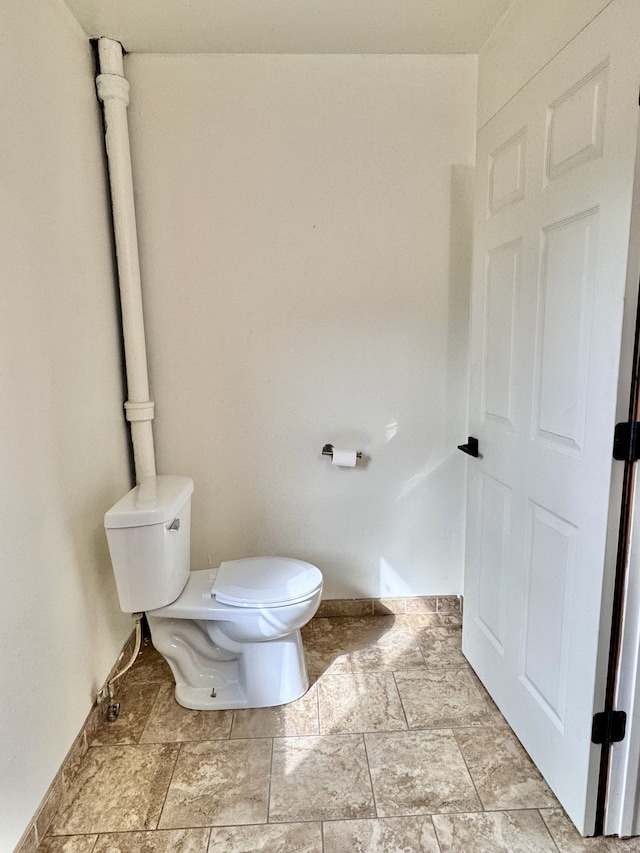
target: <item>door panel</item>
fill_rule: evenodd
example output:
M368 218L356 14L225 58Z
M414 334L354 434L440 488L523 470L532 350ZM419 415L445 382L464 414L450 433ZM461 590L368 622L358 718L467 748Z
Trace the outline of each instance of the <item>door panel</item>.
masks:
M521 651L521 680L543 711L562 733L564 727L566 705L570 615L569 610L573 595L577 530L575 526L534 502L530 502L528 539L530 543L525 574L524 618Z
M605 61L552 103L548 109L546 145L546 179L551 180L587 161L602 156L604 145L604 135L609 61Z
M614 570L605 564L612 464L611 447L615 416L635 152L640 61L640 14L637 3L615 0L478 133L473 287L471 312L470 433L479 438L481 458L468 461L468 511L463 648L469 660L578 828L586 835L593 831L599 751L590 741L592 715L602 702L610 615L600 607Z
M591 327L598 230L598 209L573 215L564 221L543 227L542 238L537 330L535 345L536 357L536 400L534 408L534 437L553 444L560 451L566 450L581 453L584 441L589 355L589 340Z
M505 207L523 199L525 194L524 182L525 178L526 146L526 128L523 128L490 155L490 179L488 199L488 206L489 214L493 214Z
M500 655L504 655L504 629L505 625L504 610L506 598L506 583L508 566L507 549L511 517L511 491L509 487L484 473L481 480L480 517L481 521L481 551L480 549L477 619L481 628L492 643Z
M497 248L489 253L486 276L485 299L486 312L484 323L483 413L484 419L491 419L506 428L513 430L513 356L516 295L521 253L521 239Z

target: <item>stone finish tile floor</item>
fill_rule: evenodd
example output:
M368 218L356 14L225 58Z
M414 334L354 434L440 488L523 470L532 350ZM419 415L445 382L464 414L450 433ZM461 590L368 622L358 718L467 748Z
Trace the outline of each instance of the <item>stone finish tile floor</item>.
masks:
M149 643L145 647L120 688L121 716L115 723L100 722L71 787L39 847L39 853L343 853L626 853L640 853L640 839L581 839L462 656L460 622L454 598L443 612L409 611L404 615L317 617L302 631L312 688L299 701L274 709L209 712L189 711L175 704L171 671Z

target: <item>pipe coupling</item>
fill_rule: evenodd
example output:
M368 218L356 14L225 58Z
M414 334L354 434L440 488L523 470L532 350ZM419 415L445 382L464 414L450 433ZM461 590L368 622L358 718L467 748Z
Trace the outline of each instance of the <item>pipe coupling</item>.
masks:
M128 82L124 77L113 74L99 74L96 79L97 93L100 101L105 102L108 100L115 99L123 101L126 107L129 103L129 93L130 87Z
M146 421L152 421L154 418L154 401L134 402L130 402L128 401L124 403L126 418L129 422Z

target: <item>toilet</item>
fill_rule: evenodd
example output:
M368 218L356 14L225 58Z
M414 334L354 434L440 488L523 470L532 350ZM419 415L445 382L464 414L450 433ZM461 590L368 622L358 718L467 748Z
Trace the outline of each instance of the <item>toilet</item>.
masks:
M324 580L318 567L293 558L261 557L226 561L214 570L190 571L190 510L193 481L187 477L160 475L146 478L106 512L104 522L121 609L125 612L146 612L153 645L166 659L176 680L175 697L180 705L195 710L258 708L286 704L304 695L309 685L300 630L318 610Z

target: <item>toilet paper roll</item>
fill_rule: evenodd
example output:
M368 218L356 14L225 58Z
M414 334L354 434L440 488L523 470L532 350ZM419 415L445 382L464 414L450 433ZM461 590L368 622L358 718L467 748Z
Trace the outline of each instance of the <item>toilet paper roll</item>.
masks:
M357 459L356 451L346 450L338 450L334 449L332 457L332 465L339 467L355 467Z

